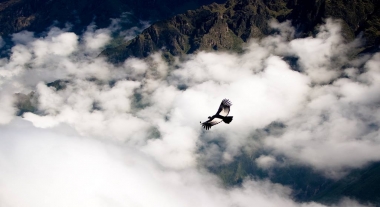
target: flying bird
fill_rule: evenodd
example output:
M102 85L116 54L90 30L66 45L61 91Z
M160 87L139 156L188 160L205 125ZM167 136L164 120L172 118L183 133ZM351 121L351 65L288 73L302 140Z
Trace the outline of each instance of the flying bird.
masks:
M223 121L224 122L228 124L233 120L233 116L226 116L228 115L230 111L230 106L233 104L227 99L223 99L216 114L212 116L209 116L207 121L206 121L202 123L201 121L201 125L207 130L208 130L213 126Z

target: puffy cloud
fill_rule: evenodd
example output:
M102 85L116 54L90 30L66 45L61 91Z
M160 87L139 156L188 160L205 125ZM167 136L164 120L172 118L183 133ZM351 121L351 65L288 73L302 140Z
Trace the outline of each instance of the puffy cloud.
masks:
M92 25L88 26L87 30L84 34L83 37L83 41L84 39L86 49L91 50L97 50L105 46L105 44L109 42L111 40L110 33L111 31L108 29L101 29L95 30L95 26L96 27L93 23Z
M0 145L0 166L2 170L0 174L1 205L14 206L93 206L214 206L250 206L254 205L265 206L284 206L295 207L299 206L322 207L323 205L315 203L296 203L290 199L290 188L264 181L246 180L242 186L230 189L222 187L216 178L211 174L194 168L183 170L173 170L163 167L153 159L137 149L124 144L81 137L74 131L64 125L48 129L37 128L25 121L17 118L7 126L1 126ZM354 201L344 200L340 206L354 205L362 206Z
M276 158L275 158L271 156L269 156L261 155L261 156L255 159L255 161L259 167L266 169L267 169L271 167L276 164Z
M333 84L314 87L309 95L310 100L295 118L291 119L284 123L287 125L285 133L278 137L269 137L265 139L265 144L281 154L285 154L293 159L312 166L321 170L327 170L333 176L340 176L335 174L337 169L352 168L360 167L372 161L379 161L379 155L378 151L379 143L379 130L378 126L379 116L379 112L376 106L379 100L377 95L375 95L375 91L379 89L379 84L375 80L379 76L377 67L373 67L373 63L379 61L379 54L375 54L367 63L364 67L366 71L354 79L344 78L337 79Z
M6 92L7 91L1 91L0 96L1 100L0 105L0 125L3 124L8 124L14 117L14 115L16 111L16 109L13 104L14 102L14 95ZM3 87L2 89L4 89Z

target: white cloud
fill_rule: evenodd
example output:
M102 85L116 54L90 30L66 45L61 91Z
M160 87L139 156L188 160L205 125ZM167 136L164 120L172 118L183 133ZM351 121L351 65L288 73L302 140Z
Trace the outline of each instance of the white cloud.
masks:
M304 70L312 79L315 83L328 83L340 76L342 63L347 61L346 56L349 51L350 46L343 43L344 39L341 35L341 27L339 26L339 22L328 19L325 25L323 25L319 28L319 32L315 38L309 38L295 39L290 42L290 48L299 58L300 64Z
M12 34L12 41L17 44L26 45L31 42L35 40L34 33L29 31L20 31L22 32Z
M278 137L268 137L264 143L277 151L303 163L308 164L318 169L323 170L332 171L334 177L337 169L352 168L360 167L370 162L379 160L379 150L378 127L376 127L379 120L379 110L375 107L379 100L375 93L379 88L379 84L375 81L378 76L379 71L370 64L378 61L379 54L375 54L365 67L368 70L357 77L360 81L344 78L338 79L334 84L314 87L309 96L310 101L307 103L306 107L299 111L296 117L286 122L287 128L285 134Z
M0 125L3 124L8 124L14 117L14 115L16 111L16 109L13 104L14 102L14 98L13 94L8 93L5 91L1 91L0 94L0 100L1 98L0 107ZM3 87L2 89L4 89Z
M51 56L50 58L62 58L71 54L77 49L78 45L78 37L75 33L67 32L62 31L57 28L53 28L48 34L45 38L41 39L41 38L35 40L29 43L31 51L35 58L34 63L38 66L43 65L47 59Z
M25 206L108 206L226 206L287 206L291 207L302 206L323 206L316 203L305 203L299 204L291 200L290 195L291 189L265 181L246 180L242 186L230 189L222 187L216 178L212 175L194 168L183 170L172 170L164 167L157 163L153 159L137 149L123 144L81 137L72 132L68 132L64 125L49 129L36 128L17 117L13 122L6 126L0 127L2 132L0 136L0 165L2 169L0 176L1 205L24 207ZM358 203L348 200L344 200L342 207Z
M59 123L55 118L48 116L40 116L33 113L27 112L28 113L24 113L23 116L24 119L30 121L35 127L42 128L49 128L57 126Z
M261 155L261 156L255 159L255 161L259 167L264 168L262 169L267 169L271 167L276 164L276 158L275 158L271 156L269 156Z
M83 36L83 41L84 39L86 49L91 50L97 50L105 46L105 44L109 42L111 40L110 33L111 31L108 29L99 29L95 30L95 25L93 24L89 26L88 26L86 31Z

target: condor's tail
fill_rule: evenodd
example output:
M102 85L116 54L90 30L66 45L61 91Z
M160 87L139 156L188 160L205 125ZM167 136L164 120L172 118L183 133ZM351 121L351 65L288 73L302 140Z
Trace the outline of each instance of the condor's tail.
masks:
M223 118L223 122L227 123L228 124L233 120L233 116L227 116Z

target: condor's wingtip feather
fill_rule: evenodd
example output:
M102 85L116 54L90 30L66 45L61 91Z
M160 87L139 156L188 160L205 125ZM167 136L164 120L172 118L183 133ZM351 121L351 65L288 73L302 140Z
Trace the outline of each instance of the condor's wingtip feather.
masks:
M226 99L223 99L222 104L227 106L231 106L232 104L232 102L228 99L224 98Z
M202 127L207 130L208 130L212 127L211 126L204 124L202 124Z

